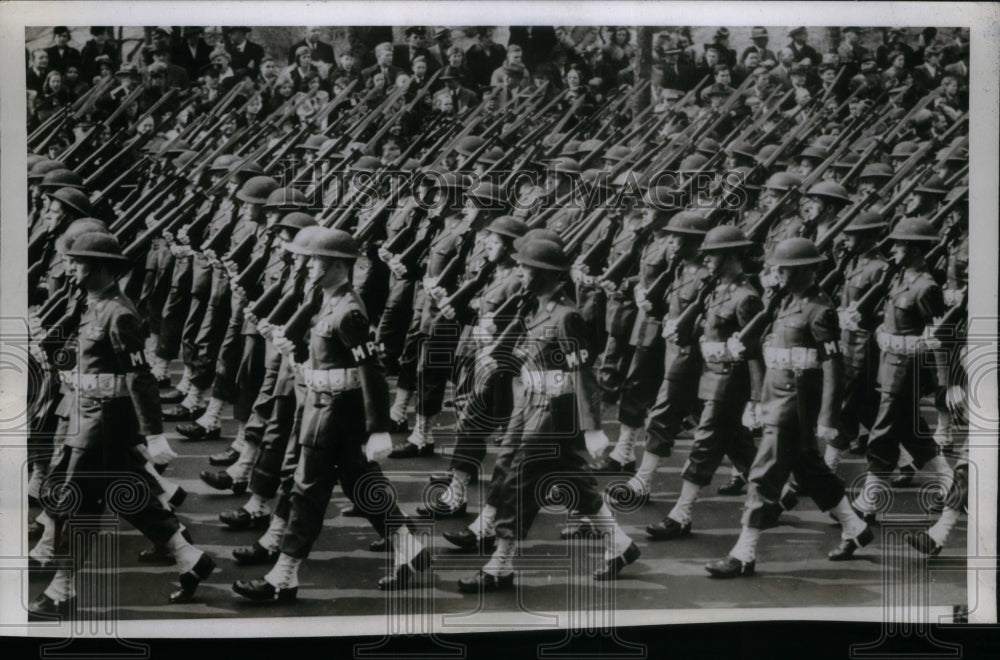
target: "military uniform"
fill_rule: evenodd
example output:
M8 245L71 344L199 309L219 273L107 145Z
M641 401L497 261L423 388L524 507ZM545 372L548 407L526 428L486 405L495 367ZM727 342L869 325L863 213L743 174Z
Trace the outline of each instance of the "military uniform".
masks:
M406 331L410 324L414 313L414 296L419 273L408 273L402 278L390 272L388 287L389 291L376 333L376 338L383 352L383 359L388 368L398 368L398 362L402 353L406 338ZM401 232L408 231L410 223L416 222L426 228L426 220L417 216L425 215L417 209L416 199L412 197L390 217L386 227L386 242L390 241ZM420 240L414 231L414 240Z
M525 334L515 347L514 358L523 365L521 377L524 388L524 403L515 411L510 427L521 431L502 487L503 499L498 509L496 523L497 537L517 540L524 539L542 504L538 495L548 491L539 484L547 475L563 474L577 491L577 509L584 515L595 515L602 506L601 493L585 459L582 432L600 429L600 392L590 369L593 357L586 345L586 330L582 318L565 294L560 292L525 317Z
M877 385L878 363L878 351L873 331L875 324L874 319L863 319L857 328L850 328L842 321L841 343L844 356L844 396L841 414L841 436L835 444L837 449L845 449L847 444L858 436L860 424L871 430L878 407ZM879 282L888 266L874 248L866 253L854 257L847 265L844 275L845 280L841 295L840 313L845 314L848 307L859 300L868 290Z
M605 324L607 339L599 360L598 377L601 388L609 396L617 396L632 358L633 348L628 341L637 316L637 308L629 286L623 281L622 286L607 296ZM626 218L612 243L607 263L609 266L633 251L637 232L640 228L641 218L633 216ZM599 277L600 273L595 273L595 277ZM636 270L633 266L630 273Z
M324 514L335 484L340 480L345 493L352 494L360 487L370 494L378 490L379 506L366 506L361 509L375 529L384 535L398 527L402 518L392 491L377 464L366 460L362 450L369 434L388 430L388 389L374 343L369 340L369 324L359 297L347 282L325 300L313 323L309 343L309 361L303 368L303 378L308 389L299 440L302 447L290 500L290 517L281 544L281 552L295 558L307 557L323 526Z
M682 474L684 479L700 486L709 484L724 455L728 456L738 470L746 474L756 455L756 448L749 430L742 425L741 415L746 403L759 401L759 383L753 380L749 361L760 360L760 355L751 354L737 359L726 349L726 341L749 323L764 308L760 296L744 276L733 282L718 284L711 293L706 304L699 346L703 365L698 387L698 397L704 406L694 435L694 443Z
M920 416L917 396L920 379L922 346L921 336L926 328L944 312L944 301L941 289L927 270L923 269L902 272L894 278L887 300L883 322L875 332L876 340L881 351L878 375L879 389L881 393L877 415L869 436L868 455L869 471L876 474L890 472L897 464L900 444L912 455L918 467L939 454L938 448L932 439L926 424Z
M790 475L794 477L801 493L810 496L822 511L832 509L844 496L844 486L825 464L817 446L815 434L823 396L824 379L822 365L825 360L840 360L840 329L834 305L826 295L814 287L797 299L791 297L782 301L764 343L763 352L767 370L764 378L761 401L762 440L749 474L749 492L743 520L744 526L761 529L774 525L781 510L779 502L783 488Z
M695 386L702 372L702 359L697 347L687 342L683 346L669 338L665 343L664 366L664 375L654 403L649 411L646 426L647 435L646 450L662 457L669 456L677 434L681 430L684 418L698 411L698 398ZM664 300L667 311L663 321L668 322L675 320L694 302L709 276L707 268L692 262L685 262L679 268L673 281L664 294Z

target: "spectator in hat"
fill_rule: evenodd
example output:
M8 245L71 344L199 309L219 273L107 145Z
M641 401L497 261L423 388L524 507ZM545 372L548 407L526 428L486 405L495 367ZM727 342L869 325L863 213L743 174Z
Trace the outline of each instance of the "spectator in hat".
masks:
M838 81L838 66L831 62L827 62L820 65L819 70L820 83L817 89L817 93L821 98L834 99L838 102L842 102L847 95L847 82L849 79L846 74Z
M93 38L88 40L81 51L81 77L86 81L92 81L100 72L97 57L104 55L110 60L110 71L114 71L118 65L119 57L117 46L112 38L111 27L93 26L89 30Z
M702 91L701 96L702 104L710 99L709 89L716 88L720 94L725 90L727 96L736 90L732 86L732 73L730 68L727 64L721 63L714 66L713 73L713 84Z
M847 66L847 75L853 75L858 72L861 59L865 53L865 49L860 43L860 28L850 26L841 29L841 42L836 51L841 63Z
M67 66L72 65L79 66L82 62L81 52L70 46L71 35L69 29L64 26L60 26L53 29L53 37L55 41L55 45L46 49L48 56L50 69L64 73Z
M494 71L503 65L506 59L506 47L493 42L493 29L489 27L478 27L476 35L476 42L465 51L465 59L467 68L472 77L473 82L479 90L489 87L491 82L491 77Z
M760 50L754 46L749 46L743 53L740 62L732 70L733 85L738 86L749 76L752 75L753 71L760 65Z
M479 97L475 92L463 86L461 72L450 66L446 66L439 79L444 83L445 87L439 93L450 97L452 101L452 106L456 112L461 113L474 106L479 102Z
M96 58L97 73L93 80L94 84L104 80L108 80L113 78L115 74L114 66L111 58L102 54Z
M299 46L294 53L294 58L288 69L288 73L295 85L297 91L308 92L308 86L307 82L310 78L319 76L318 71L312 60L312 52L310 48L306 46Z
M31 61L26 73L26 88L35 92L41 94L48 73L50 69L49 64L49 57L46 50L40 48L31 51Z
M925 62L925 53L926 49L935 45L938 32L937 28L933 27L924 27L921 31L918 37L916 47L914 50L914 56L916 60L916 67Z
M791 70L796 60L794 52L789 48L781 48L777 54L777 64L769 71L779 82L785 91L792 87L790 78Z
M924 91L930 91L938 88L944 76L944 70L941 63L942 59L942 50L940 46L933 45L924 50L924 63L917 67L913 71L915 81Z
M761 62L768 60L777 62L777 57L773 50L768 48L769 36L767 29L763 27L752 27L751 35L751 39L753 43L752 47L757 49ZM745 59L746 52L745 50L741 59Z
M174 88L185 90L190 87L190 80L186 70L182 67L170 63L171 51L166 45L160 45L152 50L153 64L162 64L164 81L167 88Z
M287 60L290 62L295 62L297 58L297 54L300 48L304 46L309 49L311 56L312 62L323 62L332 67L336 62L334 49L332 45L321 40L322 27L307 27L304 39L297 42L289 49Z
M428 49L436 61L443 66L448 64L448 50L453 46L452 31L450 27L439 27L434 30L433 37L433 43L428 45Z
M228 29L228 44L226 48L231 58L230 65L233 69L248 69L255 78L259 72L260 63L265 55L264 47L249 40L248 36L251 31L249 27L236 26Z
M429 75L431 75L441 66L425 46L424 42L426 31L423 27L411 26L406 29L405 34L406 44L394 46L393 65L406 72L412 71L413 63L417 57L424 56Z
M465 52L460 45L452 45L446 50L445 66L451 69L451 75L457 75L459 81L462 86L471 90L476 86L468 69L465 62ZM444 81L439 78L435 86L437 90L445 87Z
M223 88L228 87L227 80L236 77L232 65L232 58L228 50L221 46L215 48L210 55L210 62L216 68L218 82Z
M736 57L736 51L729 46L730 32L727 27L720 27L713 36L713 42L719 47L720 61L731 67L735 66L737 62Z
M791 38L788 48L793 52L794 58L794 62L801 62L807 58L810 65L818 65L821 61L821 57L817 51L808 44L808 30L804 27L798 27L788 33Z
M171 58L172 63L185 69L190 80L196 80L201 70L210 63L212 49L202 37L203 28L196 26L185 26L182 30L183 42L177 45L172 49Z

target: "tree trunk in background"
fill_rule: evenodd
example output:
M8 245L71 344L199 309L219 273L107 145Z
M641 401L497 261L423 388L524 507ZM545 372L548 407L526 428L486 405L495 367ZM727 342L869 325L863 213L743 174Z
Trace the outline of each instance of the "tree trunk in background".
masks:
M636 71L635 80L636 84L642 81L649 80L652 73L652 54L653 28L645 26L636 27L637 40L636 59ZM643 92L633 97L632 106L632 116L636 117L651 103L651 86L647 86Z

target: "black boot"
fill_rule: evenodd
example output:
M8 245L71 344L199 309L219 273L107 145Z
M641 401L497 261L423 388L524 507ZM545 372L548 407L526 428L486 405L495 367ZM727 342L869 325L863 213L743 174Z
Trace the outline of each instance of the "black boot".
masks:
M208 578L214 570L217 565L207 553L203 553L199 560L192 569L184 573L179 576L180 589L170 594L169 599L169 603L187 603L192 601L196 590L201 581Z
M298 587L280 588L275 587L262 578L258 578L250 581L238 580L232 584L232 588L234 592L251 600L261 602L269 601L283 603L288 603L296 600Z
M278 550L272 551L267 550L256 541L252 546L246 546L235 548L232 553L234 559L238 564L245 565L271 565L276 561L280 553Z
M604 565L593 573L593 579L600 581L609 581L617 579L618 574L627 566L635 562L639 557L641 553L633 541L622 554L611 559L605 560Z

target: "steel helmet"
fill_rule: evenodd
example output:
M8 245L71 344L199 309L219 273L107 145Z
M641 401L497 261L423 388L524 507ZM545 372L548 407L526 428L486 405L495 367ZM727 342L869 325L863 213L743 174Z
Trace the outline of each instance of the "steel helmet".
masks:
M313 240L322 233L325 228L317 224L306 226L298 231L291 242L282 242L282 248L291 253L301 255L308 255L309 253L306 249Z
M56 169L45 174L39 186L43 190L49 189L53 190L64 187L76 188L81 190L85 189L82 177L70 170L66 169Z
M521 219L513 216L505 215L497 218L490 223L485 229L496 234L514 239L524 236L528 232L527 224Z
M820 252L813 241L800 237L792 237L781 241L767 258L767 262L776 266L794 267L812 265L822 263L827 260Z
M65 187L52 191L46 191L46 195L61 202L64 205L74 210L81 217L92 215L92 207L87 195L78 189L69 187Z
M357 242L351 234L342 230L322 227L304 248L306 254L313 256L333 257L353 260L360 257L360 250Z
M807 193L808 196L813 196L820 197L844 204L852 202L846 189L838 183L830 181L821 181L810 188Z
M279 185L275 179L267 176L255 176L246 181L236 194L237 199L245 203L258 204L262 205L267 201L268 197Z
M788 191L801 185L801 178L797 175L787 172L778 172L771 175L767 180L762 187L768 189L783 191Z
M664 230L669 233L698 236L705 236L711 227L709 222L703 214L695 211L682 211L672 216Z
M896 226L885 241L939 242L940 238L937 232L929 221L923 218L912 217L900 219Z
M555 231L542 227L528 230L523 236L514 240L514 247L519 250L521 245L530 240L539 239L549 241L561 246L565 245L562 237Z
M116 238L111 233L96 231L77 235L72 244L65 252L67 256L87 258L96 258L118 263L123 263L127 261Z
M521 243L514 257L516 262L523 265L550 271L567 271L571 268L568 259L561 245L553 241L537 238L532 238Z
M296 232L306 227L318 225L314 216L300 211L293 211L282 216L272 227L273 230L286 229Z
M700 247L700 252L706 252L726 250L744 249L754 247L756 244L746 238L745 234L737 227L732 225L721 225L711 229L707 232L703 241Z
M303 192L291 187L278 188L269 193L263 205L265 209L279 209L308 208L310 205L310 201Z
M884 229L888 224L882 217L881 213L874 211L862 211L842 230L846 233L860 233L868 231Z

